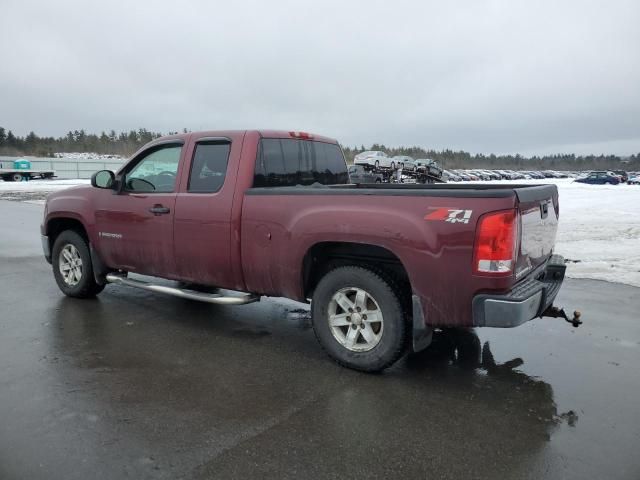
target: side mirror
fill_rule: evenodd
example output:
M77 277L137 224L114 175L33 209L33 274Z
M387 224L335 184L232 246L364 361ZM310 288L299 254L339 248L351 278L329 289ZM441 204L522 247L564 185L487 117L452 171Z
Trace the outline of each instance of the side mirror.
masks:
M93 174L91 178L91 185L96 188L109 189L113 188L115 180L115 175L112 171L108 170L102 170Z

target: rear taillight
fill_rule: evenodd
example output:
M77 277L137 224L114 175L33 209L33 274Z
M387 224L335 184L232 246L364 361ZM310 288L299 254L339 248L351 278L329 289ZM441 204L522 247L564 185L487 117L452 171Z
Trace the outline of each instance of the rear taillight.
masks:
M480 217L477 224L473 260L473 272L479 274L508 275L513 272L516 261L518 234L518 218L516 210L505 210L486 214Z

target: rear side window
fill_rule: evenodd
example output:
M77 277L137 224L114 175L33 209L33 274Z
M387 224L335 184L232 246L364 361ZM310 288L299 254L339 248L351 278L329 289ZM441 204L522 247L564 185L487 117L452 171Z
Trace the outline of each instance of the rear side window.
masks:
M195 149L192 161L188 188L188 192L195 193L214 193L220 190L223 184L225 179L230 148L229 142L211 142L209 143L197 143Z
M341 149L337 145L320 142L294 139L262 139L256 161L256 167L253 187L290 186L320 184L325 185L350 183L346 165Z

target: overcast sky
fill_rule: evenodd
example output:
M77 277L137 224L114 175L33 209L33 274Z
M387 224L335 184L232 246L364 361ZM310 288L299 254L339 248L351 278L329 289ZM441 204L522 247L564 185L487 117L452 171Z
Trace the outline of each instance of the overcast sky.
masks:
M424 1L223 1L57 1L1 0L0 5L0 125L22 135L32 130L41 135L61 135L76 128L95 132L143 127L162 132L183 129L276 128L312 131L334 137L346 144L418 145L430 148L450 148L489 153L518 152L527 154L557 152L630 154L640 151L640 2L636 1Z

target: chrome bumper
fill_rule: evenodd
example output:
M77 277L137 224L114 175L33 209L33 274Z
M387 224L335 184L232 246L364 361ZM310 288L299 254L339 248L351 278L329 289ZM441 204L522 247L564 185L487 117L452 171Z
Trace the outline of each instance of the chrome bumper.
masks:
M542 315L547 308L552 305L554 300L558 293L564 279L565 269L564 258L558 255L553 255L549 260L542 275L536 279L528 279L521 282L508 293L499 295L487 294L481 294L474 297L473 302L473 326L506 328L515 327Z

